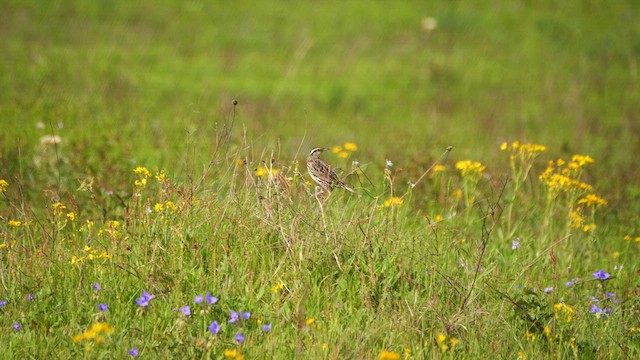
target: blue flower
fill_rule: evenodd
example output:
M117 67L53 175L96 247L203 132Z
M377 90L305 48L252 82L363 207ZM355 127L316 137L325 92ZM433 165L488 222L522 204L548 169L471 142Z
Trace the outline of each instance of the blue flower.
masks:
M217 335L219 332L221 327L217 321L213 321L209 326L208 328L211 333L215 335Z
M262 325L262 331L265 332L269 332L271 330L272 326L271 322L270 324L268 324Z
M230 316L230 320L229 318L228 323L235 323L238 319L238 315L236 311L231 311Z
M610 298L615 297L615 293L612 292L608 292L605 294L607 298Z
M544 292L548 294L552 292L553 288L554 287L548 287L544 289Z
M99 304L97 307L99 311L104 312L108 310L108 305L106 304Z
M248 320L249 319L251 314L249 313L251 312L246 311L248 312L245 312L241 313L241 317L246 320Z
M92 285L93 290L96 291L100 291L101 289L100 283L96 282Z
M0 308L5 306L8 302L7 300L1 300L0 303Z
M520 240L520 238L518 237L512 241L512 250L515 250L521 247Z
M590 297L590 301L595 302L599 302L599 301L596 297L592 296Z
M218 302L218 298L213 296L208 292L207 292L205 296L206 301L210 304L212 305Z
M201 304L203 301L203 296L199 295L197 295L196 297L195 295L194 302L197 304Z
M601 310L596 304L592 304L590 308L590 313L597 313L601 312Z
M610 274L604 271L604 270L601 270L594 272L593 275L596 279L601 280L606 280L610 278Z
M239 343L243 343L245 339L242 333L238 332L235 336L235 340Z
M571 280L565 283L565 286L568 287L572 286L574 283L576 279L574 278L571 279Z
M35 295L34 294L31 294L27 295L26 299L29 301L33 301L35 299Z
M128 354L132 357L137 357L139 353L139 351L137 347L136 347L132 348L132 349L128 351Z
M140 298L136 299L136 302L139 306L144 307L148 306L151 299L155 298L155 295L152 295L148 293L149 292L143 290L142 296Z
M182 314L186 316L190 316L191 314L190 307L187 305L179 309L179 310Z
M17 322L13 324L13 327L15 331L20 331L22 328L22 324L19 322Z

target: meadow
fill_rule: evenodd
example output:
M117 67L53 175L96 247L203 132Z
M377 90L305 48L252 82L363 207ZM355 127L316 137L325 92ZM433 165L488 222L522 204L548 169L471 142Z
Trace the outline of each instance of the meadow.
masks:
M639 87L640 7L633 1L385 2L358 1L294 2L109 1L103 2L10 0L0 4L0 279L0 358L404 359L447 358L553 358L640 358L640 252ZM335 166L355 193L337 189L321 195L306 170L306 155L317 145L328 148L321 158Z

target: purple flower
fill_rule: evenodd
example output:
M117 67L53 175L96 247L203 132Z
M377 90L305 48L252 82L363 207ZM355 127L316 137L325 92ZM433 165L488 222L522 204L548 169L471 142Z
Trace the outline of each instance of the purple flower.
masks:
M151 299L155 298L155 295L152 295L148 293L149 292L143 290L142 296L140 298L136 299L136 302L139 306L144 307L148 306Z
M104 312L108 310L108 305L106 304L99 304L97 307L99 311Z
M7 300L1 300L0 303L0 308L5 306L8 302Z
M207 292L205 296L206 301L210 304L212 305L218 302L218 298L213 296L208 292Z
M518 237L512 241L512 250L515 250L521 247L520 240L520 238Z
M221 327L217 321L213 321L209 326L208 328L211 333L215 335L217 335L219 332Z
M101 289L100 284L97 282L95 282L92 286L93 290L96 291L100 291Z
M615 297L615 293L612 292L608 292L605 294L607 298L610 298Z
M262 325L262 331L265 332L269 332L271 330L272 326L271 322L270 324L268 324Z
M230 316L230 320L229 318L228 323L235 323L238 319L238 315L236 311L231 311Z
M592 296L590 297L590 301L595 302L599 302L599 301L596 297Z
M553 288L554 287L548 287L544 289L544 292L548 294L552 292Z
M248 312L245 312L241 313L241 317L246 320L248 320L249 319L251 314L249 313L251 312L246 311Z
M34 294L31 294L27 295L26 299L29 301L33 301L35 299L35 295Z
M596 314L601 312L601 310L596 304L592 304L590 308L590 313L594 313Z
M196 297L195 295L194 302L197 304L201 304L203 301L203 296L199 295L197 295Z
M13 327L15 331L20 331L22 328L22 324L19 322L17 322L13 324Z
M571 279L571 280L565 283L565 286L568 287L572 286L574 283L576 279L574 278Z
M610 274L604 271L604 270L600 270L598 271L593 273L593 275L596 279L601 280L606 280L610 278Z
M243 343L245 339L242 333L238 332L235 336L235 340L239 343Z
M128 352L128 354L132 357L137 357L139 353L139 351L137 347L135 347L131 349Z
M183 307L178 310L184 315L187 316L187 317L191 315L190 307L187 305Z

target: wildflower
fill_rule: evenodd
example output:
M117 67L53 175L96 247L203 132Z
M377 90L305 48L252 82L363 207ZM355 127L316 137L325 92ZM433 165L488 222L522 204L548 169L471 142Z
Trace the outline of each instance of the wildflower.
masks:
M270 323L268 324L263 324L261 328L263 332L269 332L271 329L272 328L272 324Z
M353 152L358 150L358 146L355 143L351 142L345 142L343 146L344 150Z
M592 231L596 229L596 224L592 223L583 226L583 232L587 232Z
M172 212L174 212L178 209L174 202L168 201L165 203L165 207Z
M228 323L235 323L238 319L238 315L236 311L231 311L230 316L230 320L229 318Z
M190 307L187 305L183 307L178 310L184 315L187 316L187 317L191 315Z
M98 322L100 323L94 323L88 330L83 333L74 336L73 338L74 342L78 342L84 340L95 340L97 343L102 341L101 333L109 334L112 332L112 328L106 323Z
M601 308L596 305L597 304L592 304L590 308L590 313L595 314L597 318L601 318L600 317L606 318L606 314L607 315L611 313L611 310L607 308Z
M31 294L27 295L26 299L29 301L33 301L35 299L35 295L34 294Z
M17 322L13 324L13 327L15 331L20 331L22 328L22 324L19 322Z
M589 194L584 197L578 200L578 204L581 205L585 205L588 207L592 207L607 206L608 202L600 197L594 194Z
M74 212L68 212L66 215L67 218L71 221L75 221L76 217Z
M442 172L447 168L444 165L438 164L434 166L433 169L434 172Z
M400 355L399 354L392 351L387 350L383 350L378 356L378 360L398 360L400 359Z
M1 300L0 303L0 308L5 307L3 306L7 305L8 301L6 300Z
M219 332L221 328L221 327L217 321L213 321L208 327L209 330L212 334L217 335Z
M343 148L339 145L335 145L337 146L333 146L332 149L331 149L333 153L337 154L342 151L343 151Z
M352 162L352 166L354 167L358 167L359 165L359 161L357 160L353 160Z
M521 360L525 360L527 359L526 354L522 351L518 351L518 358Z
M512 250L515 250L521 247L520 240L520 238L518 237L512 241Z
M462 176L468 176L474 178L480 178L483 174L483 173L486 168L484 165L479 162L475 161L467 160L462 161L458 161L456 164L456 168L460 171Z
M138 175L140 175L146 178L151 177L151 174L149 170L145 167L137 167L134 169L134 173Z
M161 203L156 203L154 206L154 211L158 213L163 211L164 205Z
M218 302L218 298L213 296L208 292L205 295L205 299L208 303L212 305Z
M608 298L611 298L615 297L615 293L611 292L608 292L604 295Z
M242 333L238 332L234 337L234 338L239 344L243 343L245 339Z
M595 278L599 280L606 280L610 278L610 274L604 271L604 270L600 270L598 271L593 273L594 278Z
M156 297L155 296L150 294L146 291L143 290L142 296L140 298L136 299L136 303L141 307L145 307L149 305L150 300L151 300Z
M565 286L568 287L572 286L574 283L576 279L574 278L571 279L571 280L565 283Z
M284 284L281 282L279 282L279 283L271 287L271 291L274 292L278 292L283 289L284 289Z
M391 161L387 159L386 162L386 167L392 167L393 165L392 161Z
M51 145L60 144L62 139L61 138L60 136L56 135L45 135L40 138L40 143L43 145Z
M108 305L103 303L104 304L99 304L97 307L99 311L104 312L106 312L108 309Z
M196 297L195 295L194 302L197 304L201 304L203 301L203 296L199 295L197 295Z
M9 184L6 180L2 179L0 179L0 192L4 192L3 193L7 191L6 189L8 188Z
M132 357L137 357L139 355L139 351L137 347L135 347L133 348L129 350L128 349L128 354Z
M242 360L245 358L244 357L240 352L240 351L232 349L227 349L224 351L224 355L227 359L228 358L236 360Z
M11 220L7 222L10 227L19 227L23 224L19 221L15 220Z
M625 240L623 241L630 242L632 238L631 236L627 234L628 235L625 235L623 239Z
M544 290L544 292L548 294L552 292L553 288L554 287L546 287Z
M535 333L532 333L528 331L526 331L526 336L527 340L533 341L537 338L536 337Z
M384 201L384 207L389 207L398 206L402 205L403 201L403 199L399 197L392 197Z
M274 176L278 174L278 170L277 169L273 169L269 170L269 169L263 166L259 166L255 171L256 176L261 177L262 177L266 176L270 174L270 175Z
M550 338L552 336L551 329L549 326L545 326L544 328L544 332L547 337Z
M575 314L575 310L568 305L564 303L558 303L554 305L554 316L556 319L560 319L560 314L563 313L565 317L564 318L566 322L571 322Z
M247 311L248 312L241 312L241 316L244 320L248 320L249 319L251 314Z
M96 291L100 291L101 289L100 284L97 282L95 282L92 286L93 290Z

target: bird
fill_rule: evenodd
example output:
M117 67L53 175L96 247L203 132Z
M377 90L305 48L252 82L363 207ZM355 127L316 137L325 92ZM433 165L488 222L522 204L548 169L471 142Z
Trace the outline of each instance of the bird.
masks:
M312 149L307 158L307 169L311 177L323 190L327 190L329 193L334 188L341 188L354 193L356 192L352 189L341 180L333 168L329 165L319 158L320 154L328 149L317 147Z

